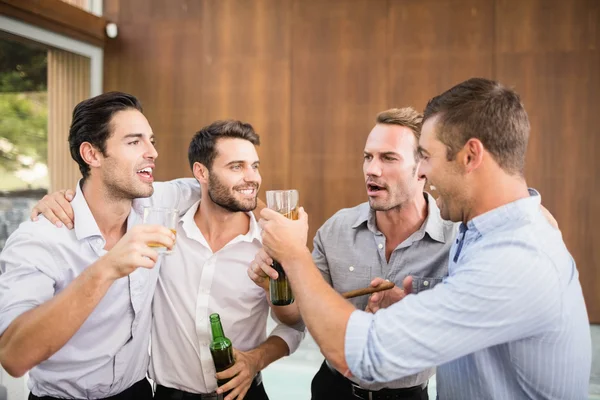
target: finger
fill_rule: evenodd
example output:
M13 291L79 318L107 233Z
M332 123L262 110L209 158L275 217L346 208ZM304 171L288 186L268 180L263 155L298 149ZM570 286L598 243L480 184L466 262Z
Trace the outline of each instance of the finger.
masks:
M237 377L230 381L226 384L218 388L217 393L225 393L231 391L223 400L232 400L237 398L241 391L243 385L244 387L244 382ZM233 385L230 388L229 385Z
M34 207L31 212L30 215L30 219L33 221L37 221L38 219L38 215L42 212L38 211L37 207Z
M70 229L73 227L74 215L73 210L70 203L65 199L63 194L63 196L58 196L54 199L54 203L50 203L49 206L53 210L54 214L58 217L60 221Z
M232 378L239 374L242 368L239 363L234 363L234 365L227 369L216 374L217 379L225 379ZM234 358L235 360L235 355Z
M262 263L258 266L261 272L267 276L274 280L278 279L278 272L274 269L272 267L272 261L270 265L269 265L265 263Z
M176 237L176 234L171 231L171 229L164 227L166 226L155 224L143 224L135 227L136 228L138 228L141 232L150 233L158 233L170 236L174 241Z
M411 276L407 276L403 281L403 289L406 295L412 293L413 287L413 277Z
M75 196L75 191L74 191L71 189L67 189L65 193L65 197L69 202L73 200Z
M256 284L261 287L266 287L266 279L263 277L256 274L250 269L248 269L247 272L248 275L251 280Z
M273 259L267 254L265 250L261 248L259 252L257 254L257 258L265 264L267 265L271 265L273 263Z
M369 299L369 302L375 304L379 303L381 300L381 296L380 292L378 292L372 294Z
M251 382L250 385L244 386L242 389L240 394L237 398L237 400L243 400L248 392L251 385Z
M308 215L305 211L303 207L299 207L298 212L298 216L299 216L298 220L304 222L304 223L308 223Z
M172 237L169 233L144 233L143 235L139 235L138 238L144 244L151 247L159 247L163 246L170 249L174 246L175 242Z
M139 256L142 263L145 268L152 268L158 260L159 254L156 250L150 247L146 246L141 246L137 252L138 257Z
M43 204L45 205L39 204L38 204L37 208L42 215L50 222L54 225L60 228L60 227L64 226L60 220L53 211L51 207L47 206L47 203Z
M263 219L268 222L268 221L280 219L286 219L286 218L276 211L272 210L268 208L264 208L260 213L261 217L261 221Z
M243 379L238 375L234 377L225 384L219 387L218 386L217 392L220 393L224 393L237 388L243 381ZM221 377L220 377L217 379L225 379Z
M140 267L142 268L151 269L155 266L156 262L156 259L151 257L155 257L158 258L158 254L157 252L150 249L150 251L154 252L156 254L149 254L149 256L144 256L146 255L139 254L135 257L134 268Z
M380 284L384 282L384 279L380 277L376 277L371 281L370 286L375 287L379 286Z

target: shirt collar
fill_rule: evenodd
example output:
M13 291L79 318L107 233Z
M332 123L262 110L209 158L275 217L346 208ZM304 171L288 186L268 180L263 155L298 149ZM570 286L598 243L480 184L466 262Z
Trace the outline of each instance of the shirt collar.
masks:
M180 217L180 221L182 224L182 228L187 237L192 238L199 234L203 237L194 219L195 214L198 209L201 200L197 200L184 215ZM231 242L238 241L251 242L255 240L262 244L261 228L252 212L246 212L250 219L250 224L248 232L244 235L240 235Z
M534 189L530 188L528 191L530 196L504 205L489 211L474 218L467 222L466 227L461 222L461 229L475 232L484 235L494 230L498 227L504 225L508 221L527 220L531 219L539 212L541 201L541 195Z
M94 218L81 188L82 180L80 180L76 186L76 194L71 204L74 214L74 228L75 234L78 240L82 240L91 237L103 236Z
M83 180L79 180L76 186L76 194L71 204L75 216L74 229L77 240L81 240L93 237L100 237L104 239L102 234L92 213L86 200L81 187ZM132 204L132 208L127 219L127 231L138 222L138 215L142 215L140 211L134 208L135 200Z
M423 236L426 232L432 239L442 243L446 242L445 232L444 227L446 223L441 217L439 208L438 208L435 200L428 192L423 192L428 205L428 215L424 223L419 230L423 232ZM376 225L376 215L374 210L372 210L367 202L361 206L356 220L352 226L352 228L357 229L366 223L366 227L373 233L380 233Z

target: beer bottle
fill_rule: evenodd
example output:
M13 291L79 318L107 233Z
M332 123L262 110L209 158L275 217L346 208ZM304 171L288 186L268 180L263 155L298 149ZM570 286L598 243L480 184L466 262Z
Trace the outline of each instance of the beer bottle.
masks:
M278 277L276 280L271 278L269 283L269 287L270 297L272 304L276 306L284 306L293 303L294 299L293 293L291 289L290 283L283 268L279 262L274 260L272 266L273 269L277 271Z
M212 341L210 345L210 350L215 366L216 372L221 372L233 366L235 362L233 354L233 347L231 342L224 334L219 314L215 313L210 315L210 320L212 335ZM217 380L218 386L221 386L228 382L231 378L223 380Z

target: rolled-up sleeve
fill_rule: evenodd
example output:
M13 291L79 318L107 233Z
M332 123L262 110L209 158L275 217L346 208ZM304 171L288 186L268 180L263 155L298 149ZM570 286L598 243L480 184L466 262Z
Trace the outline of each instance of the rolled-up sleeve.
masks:
M415 295L409 295L400 302L371 315L360 310L352 313L346 328L345 337L345 355L348 366L353 375L367 382L386 382L408 376L430 367L437 366L482 349L538 333L548 322L554 320L560 307L559 302L553 294L559 290L559 286L553 274L546 274L543 281L540 277L545 266L537 262L534 257L525 257L519 263L517 256L505 257L507 261L502 274L494 273L498 269L483 262L465 263L458 272L434 288ZM537 279L538 285L528 284Z
M290 355L296 351L303 339L305 335L305 328L303 323L301 322L294 326L289 326L284 324L280 322L271 310L271 316L277 324L270 334L269 336L277 336L284 340L288 346Z
M55 286L60 274L54 267L53 255L43 245L27 234L16 234L10 237L0 255L0 336L17 317L51 299L55 293Z

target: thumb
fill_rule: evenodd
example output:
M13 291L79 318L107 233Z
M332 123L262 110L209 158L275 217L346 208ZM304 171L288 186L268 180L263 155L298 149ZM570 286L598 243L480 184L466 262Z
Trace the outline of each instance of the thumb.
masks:
M379 286L380 284L384 282L384 279L380 277L376 277L371 281L370 286L375 287Z
M407 276L403 281L403 289L406 295L412 293L413 289L413 277L411 276Z
M303 207L299 207L298 212L299 216L299 220L306 223L308 222L308 216Z

